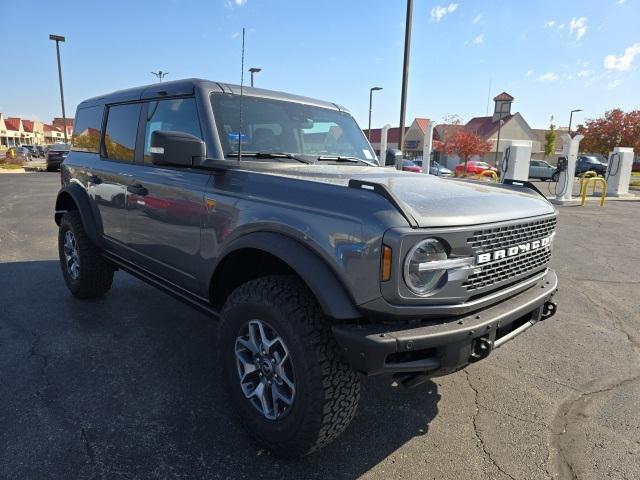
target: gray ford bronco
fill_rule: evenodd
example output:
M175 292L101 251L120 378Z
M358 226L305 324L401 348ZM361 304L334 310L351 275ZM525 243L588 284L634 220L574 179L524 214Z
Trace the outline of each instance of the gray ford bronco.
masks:
M64 279L72 294L82 299L100 297L110 289L115 270L125 271L220 320L217 350L226 388L244 426L257 440L278 455L300 457L333 441L353 419L360 395L360 375L391 374L406 387L464 368L555 312L556 275L549 267L557 212L530 184L489 185L399 171L379 165L376 155L352 116L340 105L276 92L191 79L120 91L81 102L76 113L72 148L61 169L61 188L55 204L55 220L59 227L59 256Z

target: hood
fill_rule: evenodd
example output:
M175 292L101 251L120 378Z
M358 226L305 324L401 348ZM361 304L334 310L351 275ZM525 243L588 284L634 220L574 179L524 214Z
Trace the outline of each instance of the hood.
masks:
M448 179L430 175L399 171L386 167L364 167L349 165L312 165L273 164L260 172L294 178L343 186L347 187L350 179L383 184L402 202L404 208L416 221L419 227L441 227L477 225L551 214L556 211L545 198L530 190L512 186Z

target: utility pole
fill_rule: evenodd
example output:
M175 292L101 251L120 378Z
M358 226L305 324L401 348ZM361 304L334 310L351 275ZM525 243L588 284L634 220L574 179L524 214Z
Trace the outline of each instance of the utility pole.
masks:
M382 87L374 87L370 88L369 111L367 138L370 143L371 124L372 110L372 97L373 91L377 91L382 90Z
M162 79L168 74L168 72L164 72L161 70L157 71L159 72L149 72L158 78L160 83L162 83Z
M249 71L251 74L251 87L254 87L254 74L259 72L262 70L261 68L253 67L249 69Z
M63 126L64 139L65 143L68 143L67 128L67 122L66 118L64 97L62 76L61 69L61 64L59 46L59 42L65 42L65 37L51 34L48 38L56 42L57 64L58 68L59 84L62 110Z
M405 29L405 38L404 53L403 72L401 98L401 103L399 133L399 149L403 151L405 133L404 130L405 119L406 101L408 82L410 52L413 0L407 0L406 24ZM402 169L402 160L396 162L396 169Z

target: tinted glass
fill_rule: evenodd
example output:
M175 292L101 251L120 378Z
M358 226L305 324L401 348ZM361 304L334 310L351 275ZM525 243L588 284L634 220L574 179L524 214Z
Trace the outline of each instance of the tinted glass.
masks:
M100 135L103 112L103 106L95 106L97 107L82 108L77 111L72 138L72 147L74 151L82 151L94 153L99 153Z
M126 105L118 105L109 107L104 141L107 158L115 160L128 161L134 161L135 146L140 109L140 104L128 104Z
M375 162L375 156L362 132L351 115L345 112L293 102L246 96L242 99L242 133L239 128L240 100L239 95L213 94L211 98L219 136L226 156L237 154L240 139L243 152L288 153L298 156L309 156L312 160L322 155L331 156L348 156Z
M168 131L177 131L190 134L202 139L202 137L195 100L194 98L183 98L181 99L170 99L150 102L148 108L145 134L144 155L144 163L151 163L151 156L149 151L151 138L151 134L155 131L159 130Z

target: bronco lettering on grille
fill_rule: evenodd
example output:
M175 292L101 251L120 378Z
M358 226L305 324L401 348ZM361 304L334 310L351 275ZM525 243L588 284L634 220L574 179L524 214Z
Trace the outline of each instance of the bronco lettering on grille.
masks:
M530 242L491 252L480 254L476 256L476 264L479 265L493 261L515 256L524 253L542 248L549 247L551 243L552 237L551 236Z

